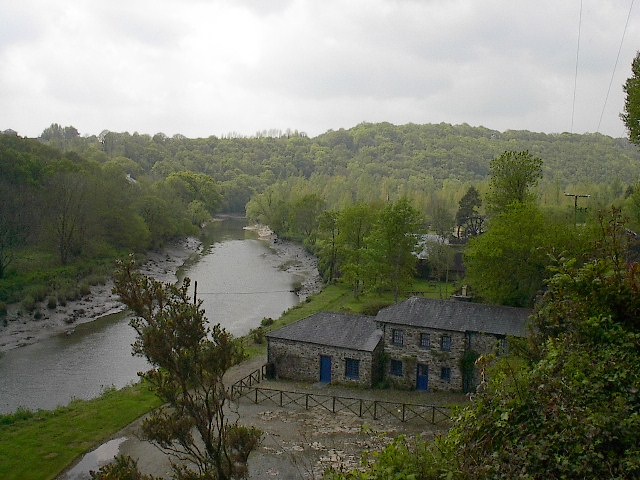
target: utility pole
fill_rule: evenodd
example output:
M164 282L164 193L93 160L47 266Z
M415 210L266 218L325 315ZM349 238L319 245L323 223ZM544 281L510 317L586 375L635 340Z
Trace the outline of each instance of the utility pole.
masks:
M566 193L565 191L564 195L569 197L573 197L574 199L574 227L577 226L577 220L578 198L588 198L591 196L587 194L578 194Z

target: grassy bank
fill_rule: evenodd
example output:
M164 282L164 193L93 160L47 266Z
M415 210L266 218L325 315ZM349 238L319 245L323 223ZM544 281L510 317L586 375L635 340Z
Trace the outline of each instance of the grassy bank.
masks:
M110 390L98 399L87 401L74 401L68 406L52 411L42 411L34 412L20 411L13 415L0 416L0 478L8 480L17 479L53 479L72 464L74 460L102 443L140 416L159 406L159 400L141 384L119 390ZM272 330L291 323L321 311L374 314L378 308L394 303L391 295L365 295L356 300L348 287L340 285L330 285L321 292L283 314L268 330ZM417 282L412 290L433 298L439 298L444 290L440 286L425 282ZM265 354L267 342L256 343L250 334L244 340L249 358Z
M12 415L0 416L0 478L5 480L54 479L78 457L91 450L137 418L160 405L159 399L142 385L138 384L121 390L110 390L97 399L86 401L74 401L70 405L51 411L19 411Z

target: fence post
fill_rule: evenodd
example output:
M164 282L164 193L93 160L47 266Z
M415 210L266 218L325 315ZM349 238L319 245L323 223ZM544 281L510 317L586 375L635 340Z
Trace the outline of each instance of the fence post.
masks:
M306 393L305 396L305 409L308 410L309 408L309 393Z
M336 401L336 397L334 395L332 398L332 413L336 413L335 408Z
M404 403L402 403L402 422L405 422L405 412L406 404Z
M436 425L435 424L435 406L432 406L432 424Z
M256 389L258 388L254 389L255 395L255 402L253 403L257 404L258 402L258 389Z
M377 400L374 400L374 402L373 407L374 405L373 414L373 419L376 420L377 420Z
M282 408L283 404L283 393L281 389L280 392L280 396L279 394L280 398L280 405Z
M363 401L364 400L360 399L359 404L359 417L362 417Z

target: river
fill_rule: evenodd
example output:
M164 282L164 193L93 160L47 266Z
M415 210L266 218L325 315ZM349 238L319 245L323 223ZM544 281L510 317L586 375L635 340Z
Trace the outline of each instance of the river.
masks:
M85 399L95 398L107 387L121 388L137 380L137 372L148 367L145 360L131 355L131 347L135 331L128 325L129 319L124 313L106 316L94 321L78 325L70 335L63 334L50 337L33 344L0 353L0 413L9 413L21 406L30 409L51 409L66 404L74 398ZM220 323L234 335L244 335L257 326L264 317L276 318L300 300L291 290L303 280L302 273L282 269L283 258L272 250L267 242L258 239L255 232L244 230L245 219L233 218L211 224L203 238L202 254L191 260L178 273L178 278L192 278L192 292L197 281L197 298L202 299L207 318L213 323Z

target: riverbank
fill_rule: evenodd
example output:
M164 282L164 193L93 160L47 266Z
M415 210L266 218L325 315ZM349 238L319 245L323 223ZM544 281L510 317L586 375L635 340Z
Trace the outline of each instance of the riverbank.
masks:
M41 313L39 320L32 314L25 312L20 304L9 305L6 317L6 325L0 324L0 353L35 343L52 336L63 334L72 334L78 325L94 321L105 316L122 312L124 307L112 292L114 282L110 279L103 284L91 287L90 294L77 301L68 301L64 306L58 305L53 309L47 308L46 302L40 302L35 309ZM300 245L278 239L267 227L257 226L246 228L250 230L259 229L257 237L268 243L273 254L268 259L276 268L297 275L302 279L300 287L296 292L301 302L322 289L322 284L317 268L317 261ZM202 245L198 239L191 237L169 245L161 250L147 253L145 262L140 269L142 273L162 282L169 283L177 282L179 269L193 256L201 253Z
M281 240L277 236L268 226L256 224L251 226L245 227L246 230L254 231L258 234L258 238L268 243L271 249L276 256L273 260L275 265L279 269L298 276L304 279L301 283L299 288L295 291L301 301L305 301L308 297L322 290L323 284L318 269L317 258L313 256L301 245L285 240Z
M71 334L77 325L94 321L102 317L122 312L124 307L112 292L113 281L109 278L104 284L93 286L89 294L77 301L69 301L64 305L58 305L52 309L48 308L46 302L38 303L34 311L40 312L41 317L37 320L33 314L25 312L20 304L8 305L5 327L0 325L0 352L6 351L32 344L51 336L61 334ZM200 241L191 237L167 246L161 250L148 252L144 263L141 268L141 272L162 282L175 282L178 269L193 255L199 252L201 245Z

